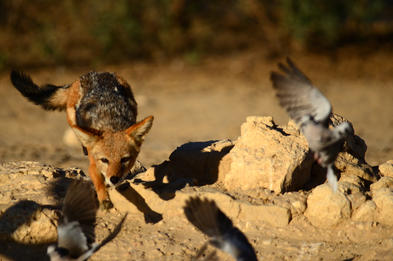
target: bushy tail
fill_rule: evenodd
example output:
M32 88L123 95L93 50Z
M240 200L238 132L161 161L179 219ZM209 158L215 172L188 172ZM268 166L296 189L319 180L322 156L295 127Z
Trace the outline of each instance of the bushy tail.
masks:
M10 76L11 82L20 93L32 102L43 107L44 109L49 110L63 110L66 108L67 96L68 89L70 85L61 86L57 86L49 84L44 85L40 87L34 83L28 75L22 72L12 70Z

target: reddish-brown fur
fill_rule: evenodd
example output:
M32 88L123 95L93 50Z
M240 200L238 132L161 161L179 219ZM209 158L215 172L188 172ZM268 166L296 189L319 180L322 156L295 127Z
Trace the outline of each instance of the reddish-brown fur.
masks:
M137 109L131 88L125 80L115 74L91 72L82 76L70 85L62 86L47 85L42 88L33 83L29 76L20 72L12 71L11 76L11 81L20 92L31 101L42 106L46 109L66 110L67 121L87 151L89 160L88 172L95 187L99 201L107 208L112 207L105 185L116 185L126 176L134 164L145 136L152 126L153 116L150 116L139 122L135 122ZM80 119L86 124L93 119L90 123L98 128L82 127L77 124L77 112L79 117L88 117ZM81 99L89 95L86 103ZM119 129L119 126L129 126L124 129ZM123 103L119 105L119 98ZM88 109L95 105L93 110Z
M125 175L134 164L142 143L144 134L139 135L138 130L153 120L153 116L150 116L126 129L126 130L117 132L105 131L98 135L82 129L77 126L75 118L75 108L80 99L80 83L78 79L71 85L68 93L66 110L68 123L75 132L87 150L89 161L89 168L88 172L95 187L99 201L108 207L111 205L107 191L106 192L105 180L101 174L101 168L104 163L100 162L97 156L104 155L109 162L106 171L106 175L109 179L114 176L121 178ZM131 158L126 164L122 166L121 161L123 152L127 152L127 156ZM119 82L126 83L123 79L118 78Z

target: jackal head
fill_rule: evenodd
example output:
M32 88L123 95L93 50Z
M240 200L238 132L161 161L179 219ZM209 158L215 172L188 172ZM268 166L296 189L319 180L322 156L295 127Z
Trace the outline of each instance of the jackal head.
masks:
M149 131L152 125L153 120L153 116L149 116L143 120L133 125L122 131L113 132L108 131L98 134L87 131L77 127L73 127L73 129L83 145L87 148L88 152L94 159L94 163L90 162L90 164L95 164L98 174L102 175L104 183L108 186L113 186L121 182L127 175L134 164L138 155L145 136Z

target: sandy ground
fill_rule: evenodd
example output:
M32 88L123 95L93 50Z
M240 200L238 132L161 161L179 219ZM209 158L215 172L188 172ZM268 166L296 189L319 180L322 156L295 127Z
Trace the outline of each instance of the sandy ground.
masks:
M178 61L162 64L130 63L117 66L98 66L97 71L114 71L120 74L131 84L139 106L139 119L148 115L155 115L153 127L146 139L138 159L148 166L165 161L176 147L190 141L204 141L228 138L235 139L239 136L241 123L250 115L271 116L279 123L286 123L288 118L284 110L279 107L269 80L269 72L276 67L277 60L266 60L263 54L257 51L224 57L212 57L198 65L191 65ZM339 57L292 55L293 59L331 101L335 112L345 117L353 123L356 133L365 140L368 147L366 159L370 165L377 165L393 158L393 73L392 54L380 53L366 54L353 52L343 52ZM255 224L246 228L246 232L256 249L259 258L269 260L372 260L379 260L374 254L393 248L393 241L389 238L393 230L375 226L364 229L348 224L332 230L317 230L304 219L294 219L287 228L273 228L264 224ZM8 73L4 72L0 76L0 162L27 160L37 161L60 167L79 167L87 171L87 159L83 156L81 148L67 147L62 140L67 127L64 112L47 112L28 102L11 86ZM188 225L186 220L164 220L154 225L145 223L141 215L128 218L122 237L116 241L116 249L104 248L97 260L183 260L193 254L203 243L203 236ZM71 82L92 68L60 68L35 69L27 71L37 83L48 83L63 84ZM120 214L112 212L104 218L119 220ZM393 259L393 252L382 256L385 260ZM235 220L235 224L246 222ZM228 259L225 255L219 256Z

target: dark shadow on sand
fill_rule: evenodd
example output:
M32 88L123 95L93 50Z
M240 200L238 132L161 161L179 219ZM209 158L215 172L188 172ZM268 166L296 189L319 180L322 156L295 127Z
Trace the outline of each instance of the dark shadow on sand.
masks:
M28 224L34 219L34 213L43 209L49 209L54 210L59 209L55 206L47 205L42 205L30 200L22 200L17 202L6 210L4 212L0 217L0 255L4 256L10 259L18 261L33 260L50 260L46 252L48 246L53 243L25 244L16 242L10 237L21 225Z
M169 200L174 198L177 190L183 189L186 185L195 186L200 186L214 184L218 179L220 161L233 147L232 143L225 145L222 148L215 150L214 145L218 140L210 140L212 141L196 142L189 142L182 145L172 152L168 160L158 165L153 166L155 181L144 181L140 179L134 179L134 183L141 183L147 188L151 189L158 194L161 199L165 200ZM165 177L166 177L167 182L163 182Z
M145 200L136 190L132 188L128 182L125 182L117 187L116 186L116 190L124 197L130 202L136 206L138 210L142 212L144 214L145 222L148 223L152 223L154 224L158 222L163 219L162 214L156 212L150 208L147 204Z

